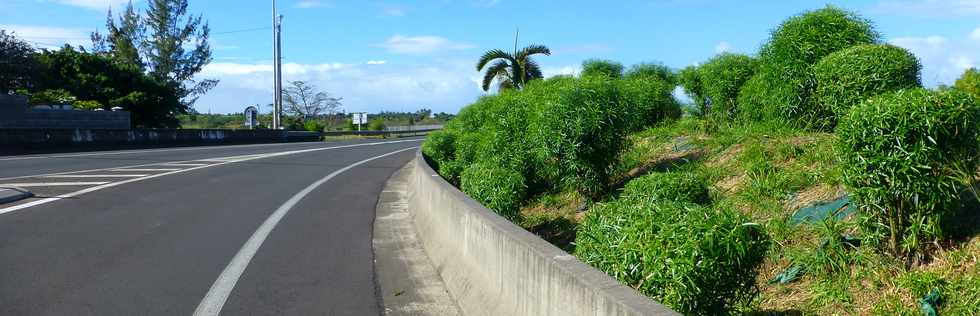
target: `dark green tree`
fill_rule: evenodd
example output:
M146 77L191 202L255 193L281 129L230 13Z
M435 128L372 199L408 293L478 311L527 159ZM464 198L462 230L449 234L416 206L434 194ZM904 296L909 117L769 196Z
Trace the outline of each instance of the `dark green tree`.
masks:
M485 71L482 87L484 91L489 91L492 83L496 78L499 89L522 89L527 82L531 80L544 78L539 65L530 58L536 54L551 55L550 49L542 45L531 45L517 51L515 44L515 52L512 54L499 49L494 49L486 52L479 60L476 67L478 71Z
M35 63L33 58L34 50L28 43L16 37L13 33L9 33L4 30L0 30L0 94L8 94L16 89L28 86L35 69Z
M194 78L212 59L212 52L209 42L210 28L200 15L194 16L189 13L187 0L150 0L145 14L140 14L131 3L119 18L118 25L113 20L111 10L107 21L107 34L92 33L93 50L107 54L120 63L134 66L148 73L159 82L169 85L181 101L179 107L173 110L178 113L186 113L199 96L213 88L219 81L212 79L198 80Z
M165 82L161 82L143 72L135 65L118 63L109 55L82 52L67 45L59 50L51 51L46 50L36 56L39 71L32 91L39 92L55 90L64 90L88 107L100 107L104 109L119 107L131 112L132 126L155 128L180 126L176 117L178 110L183 108L175 90Z

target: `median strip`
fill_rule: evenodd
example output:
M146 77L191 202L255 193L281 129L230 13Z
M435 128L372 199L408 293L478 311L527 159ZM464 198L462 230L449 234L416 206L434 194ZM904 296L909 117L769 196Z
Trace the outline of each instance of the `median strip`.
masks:
M42 178L135 178L147 176L147 174L95 174L93 175L60 175L42 176Z
M79 186L96 185L100 185L110 183L108 182L44 182L40 183L8 183L0 184L0 186L23 187L35 187L58 186Z

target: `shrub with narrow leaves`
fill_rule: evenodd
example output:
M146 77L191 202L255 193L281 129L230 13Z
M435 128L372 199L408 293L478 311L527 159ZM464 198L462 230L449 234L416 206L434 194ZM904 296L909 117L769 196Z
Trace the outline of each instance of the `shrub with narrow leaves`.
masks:
M977 140L980 123L980 107L970 96L957 90L937 91L915 88L896 92L875 97L854 108L841 121L837 128L838 140L837 148L843 160L843 181L862 206L864 213L872 219L866 227L865 238L872 242L885 241L889 249L898 256L918 252L931 242L943 237L944 220L954 211L965 181L975 173L980 157L980 145Z
M957 79L954 85L954 88L969 94L980 101L980 70L973 68L965 70L959 79Z
M800 126L813 129L827 129L833 127L826 118L831 116L812 95L815 85L812 75L811 67L827 55L843 49L857 45L878 43L880 36L869 21L852 12L830 6L821 9L805 12L787 19L773 31L768 42L764 44L759 53L760 69L769 91L765 92L751 90L758 95L746 98L761 102L748 107L765 112L774 112L775 119L789 119L794 121Z
M741 87L756 73L757 63L755 59L746 55L729 53L722 53L710 59L698 68L700 76L703 81L704 92L712 101L711 111L715 117L727 119L735 116L738 112L737 101Z
M622 197L638 203L675 202L706 204L710 202L708 192L708 183L703 177L691 172L668 172L650 174L632 180L625 185Z
M733 210L672 201L650 203L648 198L635 199L622 198L613 202L597 205L587 214L576 235L576 256L630 286L681 313L697 315L716 315L729 313L733 307L750 302L755 295L754 286L759 267L766 255L769 239L760 225L748 222L745 216Z
M513 170L487 163L477 163L469 166L463 171L460 180L461 190L483 205L510 220L516 219L518 215L518 210L525 197L526 188L523 175Z
M640 63L632 66L624 73L623 77L627 79L638 79L642 78L662 81L672 86L677 85L677 76L672 69L665 65L658 63Z
M704 84L697 66L688 66L678 72L678 82L684 90L685 92L694 102L701 115L708 115L708 110L705 101L706 95L704 89Z
M879 45L859 45L833 53L824 58L814 66L814 78L816 82L815 96L824 108L820 111L831 111L835 117L830 125L836 125L836 118L844 115L853 107L873 96L902 89L921 87L920 74L921 66L917 58L911 53L903 48L888 44Z
M616 79L623 77L624 66L621 63L609 60L590 59L583 62L581 74L582 77L597 76Z

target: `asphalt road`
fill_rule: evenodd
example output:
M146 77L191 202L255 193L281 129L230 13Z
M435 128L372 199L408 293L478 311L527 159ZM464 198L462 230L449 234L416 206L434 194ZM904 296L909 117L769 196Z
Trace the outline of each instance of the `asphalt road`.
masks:
M375 282L371 236L377 198L387 178L412 158L419 139L384 140L185 148L11 157L0 157L0 186L13 183L28 187L39 197L0 205L0 315L218 315L378 315L380 304Z

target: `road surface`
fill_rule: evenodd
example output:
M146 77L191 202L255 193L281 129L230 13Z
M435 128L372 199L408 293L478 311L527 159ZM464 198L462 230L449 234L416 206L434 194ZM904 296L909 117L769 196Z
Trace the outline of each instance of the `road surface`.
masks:
M0 186L12 184L31 189L37 197L0 205L0 315L378 315L380 304L375 283L371 235L377 198L387 178L412 158L420 139L385 140L179 148L28 156L0 157Z

